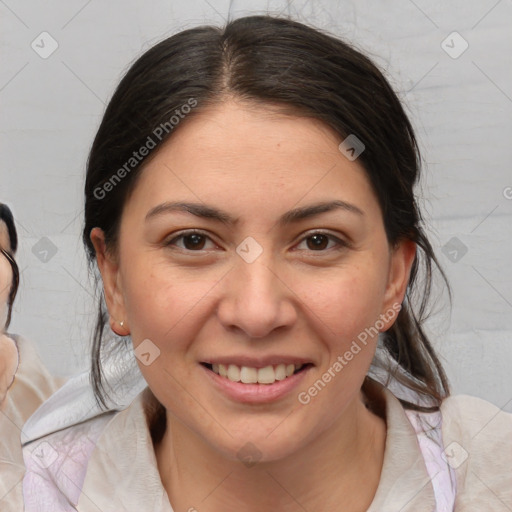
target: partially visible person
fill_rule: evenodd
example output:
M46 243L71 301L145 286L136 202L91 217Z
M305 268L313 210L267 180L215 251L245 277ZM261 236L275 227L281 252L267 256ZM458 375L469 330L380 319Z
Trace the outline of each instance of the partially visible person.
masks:
M0 410L3 410L8 389L12 385L19 361L18 350L15 341L4 333L0 334L0 352L1 356L0 361Z
M19 286L19 270L15 258L18 245L18 237L12 212L7 205L0 203L0 485L0 512L20 511L18 504L22 499L22 480L25 470L20 443L30 441L56 429L68 427L96 416L100 411L90 383L90 372L86 371L69 379L53 377L39 359L35 345L20 335L7 332L13 313L13 305ZM125 408L146 386L134 361L126 360L124 365L105 365L105 379L117 392L114 400L109 402L107 409L117 410Z
M17 236L11 212L6 205L0 203L0 250L1 254L0 263L0 374L0 409L4 406L5 399L8 389L13 382L19 360L16 342L4 333L9 324L12 313L12 305L17 292L19 277L18 268L13 256L17 248Z
M40 360L33 344L21 336L7 332L12 317L13 305L19 287L19 271L15 259L18 242L17 234L12 213L7 205L0 203L0 511L18 510L12 507L17 500L13 499L22 493L21 481L24 473L24 467L21 449L22 426L40 404L60 387L62 380L52 377Z

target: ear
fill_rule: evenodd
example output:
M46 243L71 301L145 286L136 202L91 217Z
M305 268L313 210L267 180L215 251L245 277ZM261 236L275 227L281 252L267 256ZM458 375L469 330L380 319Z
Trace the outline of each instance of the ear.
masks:
M111 252L107 250L104 233L102 229L96 227L91 230L90 238L96 252L96 259L102 278L106 303L110 318L109 321L112 331L121 336L125 336L130 333L126 314L126 311L119 270L119 265L117 259Z
M382 331L389 329L393 324L399 311L405 295L409 281L411 270L416 254L416 243L410 240L405 239L401 241L392 249L387 282L381 317L385 324L384 328L380 329Z

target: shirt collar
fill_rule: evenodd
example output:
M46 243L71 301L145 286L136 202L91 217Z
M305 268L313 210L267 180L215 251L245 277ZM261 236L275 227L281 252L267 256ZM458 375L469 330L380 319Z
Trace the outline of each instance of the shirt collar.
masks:
M165 512L173 511L160 478L147 417L148 404L153 404L154 396L147 389L140 393L128 408L116 414L106 427L91 457L78 506L78 510L99 512L129 510L151 510ZM435 510L434 490L419 445L416 433L398 399L386 388L374 380L366 379L363 389L374 405L385 410L387 432L383 466L379 484L374 498L367 512L431 512Z
M408 418L400 401L384 385L367 378L362 390L385 409L385 418L387 425L387 431L383 465L379 484L374 498L367 512L433 512L436 506L434 492L431 482L418 441L416 433Z
M151 391L147 388L139 394L128 408L116 414L105 428L89 461L88 469L83 486L77 509L86 512L95 512L145 510L164 512L173 512L165 490L161 481L146 413L148 406L154 399Z

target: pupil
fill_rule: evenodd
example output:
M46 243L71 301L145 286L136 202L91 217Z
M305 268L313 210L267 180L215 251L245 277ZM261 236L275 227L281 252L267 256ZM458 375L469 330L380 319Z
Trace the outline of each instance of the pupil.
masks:
M325 235L321 234L315 234L317 235L313 235L308 239L313 242L311 247L310 245L310 248L318 249L322 249L326 247L327 243L327 238Z
M187 235L184 239L186 248L189 249L199 249L203 247L204 245L204 239L202 235L198 234L189 234L191 235ZM187 241L190 242L191 240L191 243L187 243Z

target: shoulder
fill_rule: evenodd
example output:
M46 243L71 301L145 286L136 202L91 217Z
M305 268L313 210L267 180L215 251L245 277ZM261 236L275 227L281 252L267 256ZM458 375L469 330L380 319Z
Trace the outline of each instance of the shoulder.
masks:
M52 377L38 357L36 348L32 342L25 338L14 334L9 334L8 337L15 341L19 356L19 366L12 384L0 409L0 510L5 511L22 509L21 481L25 472L21 446L24 425L27 419L52 393L58 389L62 382Z
M140 393L126 409L119 411L108 411L94 417L40 437L23 446L23 458L27 469L23 482L23 490L26 512L34 512L42 509L43 503L46 510L70 511L75 510L91 475L100 480L96 488L104 490L111 473L118 473L116 468L133 466L133 462L138 454L135 446L139 441L147 445L147 419L145 413L144 393ZM112 496L105 490L106 497Z
M496 441L512 443L512 414L483 399L467 395L457 395L448 397L443 401L440 409L443 417L443 434L462 440L469 445L489 444Z
M31 442L23 447L23 457L26 470L23 482L23 493L25 500L25 510L29 512L39 510L42 505L55 507L54 510L68 510L68 508L59 508L64 503L70 506L69 510L74 510L73 506L77 503L81 490L81 486L86 474L89 460L95 448L97 441L108 424L118 413L110 412L84 422L47 435Z
M455 472L457 481L457 507L468 506L472 509L499 510L512 509L512 414L485 400L467 395L456 395L445 399L440 408L442 416L443 457Z

